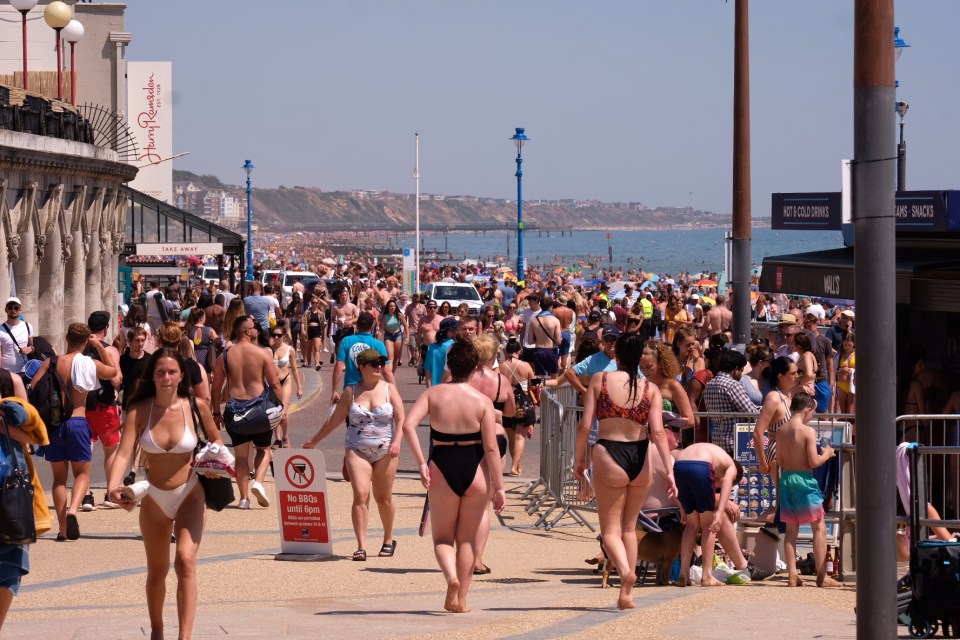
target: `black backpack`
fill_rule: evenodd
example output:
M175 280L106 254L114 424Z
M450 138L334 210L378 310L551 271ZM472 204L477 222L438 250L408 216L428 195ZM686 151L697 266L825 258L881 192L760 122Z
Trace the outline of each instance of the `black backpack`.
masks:
M30 402L37 410L48 431L52 429L59 429L62 423L69 419L73 412L73 407L67 387L57 369L58 357L54 356L49 359L48 369L41 378L33 380L28 396Z

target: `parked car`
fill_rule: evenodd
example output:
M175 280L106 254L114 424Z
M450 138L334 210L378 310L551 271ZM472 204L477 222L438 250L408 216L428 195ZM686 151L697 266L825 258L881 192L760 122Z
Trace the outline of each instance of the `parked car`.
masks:
M206 284L211 284L213 283L218 284L223 278L219 267L215 266L202 266L199 275Z
M280 300L284 306L288 304L291 298L292 292L292 286L297 278L305 288L311 283L315 283L319 281L319 276L313 272L305 271L286 271L283 277L282 291Z
M477 290L472 284L464 283L431 282L426 286L424 293L429 300L434 300L439 304L445 301L449 302L454 313L459 306L463 302L469 304L471 315L478 315L483 307L483 303Z

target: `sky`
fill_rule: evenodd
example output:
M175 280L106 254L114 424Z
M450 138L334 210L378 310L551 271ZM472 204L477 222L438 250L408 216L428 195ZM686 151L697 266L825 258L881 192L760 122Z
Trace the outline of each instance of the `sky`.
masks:
M733 0L607 0L592 3L563 0L328 0L128 1L125 26L133 35L128 60L173 61L174 149L191 155L175 160L174 168L215 175L231 185L245 182L244 159L255 162L254 187L303 186L331 190L367 189L414 193L415 131L420 133L421 192L516 198L514 127L524 127L530 140L523 149L523 199L571 198L643 203L649 206L687 206L726 214L732 207ZM842 159L853 156L853 0L756 0L750 4L752 211L755 216L769 215L771 192L840 191ZM954 0L899 1L895 19L908 45L897 66L898 98L911 104L906 123L908 189L960 188L951 153L960 146L960 119L955 115L960 89L955 67L960 57L960 2Z

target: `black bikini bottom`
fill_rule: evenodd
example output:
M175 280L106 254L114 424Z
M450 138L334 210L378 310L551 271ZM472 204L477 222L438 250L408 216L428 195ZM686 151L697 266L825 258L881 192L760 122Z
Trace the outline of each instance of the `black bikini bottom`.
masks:
M437 445L433 446L430 458L440 471L447 483L456 494L462 497L473 481L484 456L484 450L481 443L463 445Z
M647 454L649 443L648 439L636 441L615 441L604 439L598 439L597 444L602 445L610 456L627 474L630 481L634 480L639 474L643 468Z
M508 442L506 436L499 433L496 437L499 449L500 457L503 457L506 453L508 449Z

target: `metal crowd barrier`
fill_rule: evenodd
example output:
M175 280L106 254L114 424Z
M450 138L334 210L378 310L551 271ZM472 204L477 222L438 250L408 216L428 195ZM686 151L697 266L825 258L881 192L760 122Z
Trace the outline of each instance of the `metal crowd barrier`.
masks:
M947 414L900 415L896 421L897 442L915 442L925 447L960 447L960 416ZM960 518L960 456L952 455L936 455L926 461L925 487L928 500L935 505L940 513L951 513Z
M596 510L588 501L577 499L582 495L581 482L573 474L575 458L576 429L582 409L577 404L576 390L567 386L556 389L542 389L540 415L541 423L540 454L540 476L520 498L528 500L526 511L530 514L543 510L534 526L550 529L566 516L594 531L594 526L580 514L577 510Z

